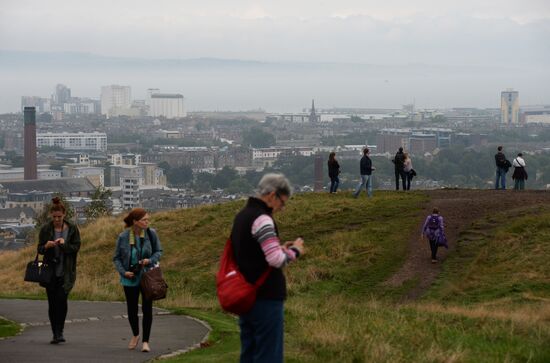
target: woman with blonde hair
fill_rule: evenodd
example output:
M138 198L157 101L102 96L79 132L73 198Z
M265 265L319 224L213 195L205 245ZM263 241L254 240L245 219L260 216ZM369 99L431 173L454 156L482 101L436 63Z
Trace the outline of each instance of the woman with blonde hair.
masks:
M158 263L162 254L162 250L158 236L155 230L149 227L149 215L143 208L133 208L124 219L126 229L118 236L115 253L113 259L114 265L120 276L120 281L123 287L127 304L128 318L133 334L128 345L128 349L135 349L139 341L139 330L138 307L139 295L142 294L143 329L142 352L150 352L149 340L152 323L152 301L145 298L140 284L142 273Z

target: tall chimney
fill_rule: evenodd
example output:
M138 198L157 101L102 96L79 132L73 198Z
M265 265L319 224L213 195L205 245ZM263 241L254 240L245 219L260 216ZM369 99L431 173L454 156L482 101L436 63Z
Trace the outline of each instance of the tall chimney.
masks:
M322 191L323 189L323 158L321 154L317 154L315 155L314 164L314 191Z
M37 178L36 134L36 111L35 107L25 107L24 110L24 180L36 180Z

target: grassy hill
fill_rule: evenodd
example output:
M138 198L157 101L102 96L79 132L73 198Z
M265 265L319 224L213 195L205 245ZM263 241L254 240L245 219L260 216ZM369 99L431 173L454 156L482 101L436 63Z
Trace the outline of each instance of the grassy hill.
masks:
M408 236L418 234L424 211L430 200L429 194L420 192L410 193L379 192L374 199L352 199L349 194L305 194L293 196L285 211L276 217L283 241L302 235L307 244L307 255L286 269L290 297L286 305L285 348L288 362L457 362L550 361L550 298L548 258L550 247L550 211L539 208L485 220L463 230L455 252L445 261L441 275L422 300L401 305L400 297L417 282L412 280L395 289L382 284L406 261ZM152 225L158 230L164 250L162 264L170 289L168 298L159 305L202 318L215 328L210 338L211 346L173 359L184 362L225 362L238 360L238 326L234 318L219 311L216 300L214 278L219 257L236 212L244 205L244 200L220 205L153 214ZM115 240L123 225L121 218L105 218L82 228L83 243L79 259L77 283L70 298L97 300L123 300L123 294L111 261ZM21 280L25 265L34 255L34 247L18 252L0 254L0 283L3 297L44 298L44 290Z

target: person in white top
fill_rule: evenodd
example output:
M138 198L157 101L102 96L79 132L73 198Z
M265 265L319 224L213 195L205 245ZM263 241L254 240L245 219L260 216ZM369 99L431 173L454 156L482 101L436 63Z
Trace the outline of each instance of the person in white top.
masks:
M412 171L413 169L411 157L410 157L409 153L404 153L404 170L406 177L406 190L410 190L410 186L412 178L413 178Z
M512 178L514 181L514 190L523 190L525 186L525 181L528 177L527 173L525 169L526 164L521 152L513 159L512 165L514 168L514 172Z

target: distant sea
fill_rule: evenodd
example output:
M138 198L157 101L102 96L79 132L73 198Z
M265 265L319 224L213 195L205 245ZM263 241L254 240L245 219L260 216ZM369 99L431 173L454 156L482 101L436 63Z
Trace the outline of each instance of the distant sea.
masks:
M114 84L131 86L133 99L144 99L148 88L158 88L163 92L184 94L187 111L241 111L261 108L269 112L298 112L310 106L313 98L319 108L343 107L396 108L414 102L418 108L472 107L500 108L500 92L508 88L519 90L520 104L550 104L550 70L539 68L520 69L512 67L434 65L418 64L382 65L347 63L329 63L321 61L314 63L286 62L264 62L219 59L161 60L104 57L82 53L45 53L0 51L0 113L20 111L21 95L50 97L57 83L62 83L71 88L72 96L100 98L100 86Z

